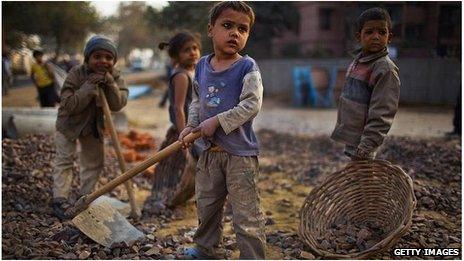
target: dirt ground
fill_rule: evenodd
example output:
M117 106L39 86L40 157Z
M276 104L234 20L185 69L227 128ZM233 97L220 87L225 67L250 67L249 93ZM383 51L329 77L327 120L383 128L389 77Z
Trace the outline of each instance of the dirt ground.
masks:
M256 130L272 130L276 132L305 137L329 136L336 122L336 109L291 108L286 105L271 99L265 99L262 110L256 119L254 125ZM312 190L313 186L300 183L282 172L273 172L257 185L261 188L263 208L272 214L272 225L266 228L291 234L297 232L299 223L299 211L308 193ZM445 133L452 129L453 110L448 108L405 107L400 108L390 132L392 136L419 138L443 137ZM170 125L166 108L158 108L158 104L161 91L155 90L154 94L129 102L125 110L131 124L141 130L149 132L154 136L162 140L166 130ZM166 228L155 231L155 236L164 237L184 228L197 225L196 214L194 210L194 201L189 201L185 208L183 219L171 222ZM268 245L268 251L267 255L269 259L287 259L289 255L276 246ZM265 155L259 158L261 169L276 164L276 158ZM225 223L225 235L229 238L234 238L230 221ZM237 259L239 254L235 248L230 258ZM287 189L268 189L272 187L283 187Z
M265 97L263 108L255 122L255 128L259 133L263 153L260 157L261 176L258 185L261 192L262 206L266 214L267 254L267 259L312 259L316 258L297 236L300 209L307 195L321 179L326 174L334 172L348 162L341 152L341 145L332 143L328 137L336 121L336 109L326 109L294 108ZM452 129L453 110L446 108L420 108L400 107L390 134L392 138L387 139L383 157L404 167L408 174L415 175L415 190L419 205L414 216L415 227L398 243L398 247L457 247L461 242L461 166L460 162L461 146L457 139L449 140L444 138L444 133ZM169 259L182 258L180 248L192 245L192 236L197 225L195 203L192 199L169 215L146 218L134 223L137 227L145 232L149 241L135 250L131 248L125 256L112 249L103 249L82 239L73 245L69 242L57 241L54 245L65 244L68 249L66 253L59 252L56 256L49 254L42 257L66 259L72 259L88 252L88 258L102 258L102 250L105 257L126 259L165 258ZM124 111L128 117L130 128L149 133L161 144L169 124L167 108L158 108L158 102L163 92L162 87L141 98L129 101ZM37 255L25 255L29 251L10 250L17 237L11 224L6 222L18 212L16 199L8 194L2 201L2 206L7 212L3 214L3 240L2 249L6 259L41 257ZM37 106L34 89L30 87L12 89L8 96L2 98L3 106ZM224 242L228 258L237 259L239 255L229 217L225 217ZM140 206L149 193L149 182L137 178L138 188L137 195ZM46 209L45 215L36 214L35 218L51 219L57 227L58 222L50 216L50 210ZM15 176L3 178L3 184L16 184ZM375 257L381 259L395 259L390 253L384 253ZM158 247L156 254L149 255L148 252ZM443 173L447 177L444 181L439 175ZM56 235L57 229L46 233ZM20 246L27 249L28 245L24 244Z
M265 98L262 110L255 119L254 126L255 130L268 129L280 132L306 136L321 135L329 135L336 123L336 109L293 108L280 102L270 99ZM445 133L452 130L453 110L449 108L431 107L400 107L389 135L398 136L421 137L443 137ZM167 108L159 108L158 105L162 90L155 90L152 94L136 100L130 100L124 110L132 126L142 129L151 133L156 137L160 138L164 137L165 132L170 125L168 115Z
M35 135L23 139L2 141L2 259L185 259L182 248L192 245L194 232L197 226L195 203L193 199L174 209L167 209L158 214L146 214L138 221L129 219L130 223L145 233L146 238L129 247L123 246L102 247L78 231L70 221L61 222L54 216L50 205L51 196L54 150L53 137L49 135ZM348 161L342 152L342 146L331 141L327 135L315 136L298 136L261 129L257 134L261 143L260 172L257 185L260 190L262 206L266 221L267 259L321 259L322 257L313 252L298 235L301 206L309 192L331 173L342 168ZM379 157L399 165L413 180L417 205L412 218L412 226L394 247L401 248L461 248L461 144L458 138L431 138L389 137L379 152ZM239 254L231 224L231 216L226 215L222 245L227 259L237 259ZM99 182L99 188L118 175L118 165L112 149L108 146L104 172ZM151 187L149 176L139 175L133 179L137 185L137 195L140 205L149 194ZM461 256L421 256L397 257L389 250L371 257L377 259L461 259ZM124 200L128 200L123 186L119 186L109 195ZM78 178L73 181L73 195L77 194ZM76 163L73 171L77 175L79 167ZM155 206L147 205L148 210Z
M255 121L254 126L256 130L267 129L298 135L329 135L336 123L336 109L304 108L295 108L266 96L262 108ZM389 135L419 137L440 137L452 130L453 108L436 106L431 107L419 106L412 107L400 106ZM161 108L157 106L166 86L163 82L151 80L151 84L156 87L151 94L135 100L130 100L123 110L127 115L131 126L151 133L158 138L164 137L165 132L169 126L169 121L167 108ZM19 107L26 106L39 107L36 97L36 89L32 86L23 86L25 87L11 89L7 96L2 96L2 107ZM127 84L135 84L148 81L158 74L150 72L126 75Z

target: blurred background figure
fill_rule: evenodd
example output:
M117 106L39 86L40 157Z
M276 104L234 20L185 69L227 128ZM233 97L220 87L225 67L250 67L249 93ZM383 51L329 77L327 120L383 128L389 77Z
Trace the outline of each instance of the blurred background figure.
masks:
M8 89L10 89L13 82L13 76L11 68L11 61L9 55L8 49L6 48L2 50L2 92L3 96L8 94Z
M54 80L53 67L44 59L44 55L43 51L39 50L34 50L33 55L35 62L31 67L31 79L36 87L37 89L41 108L42 107L54 107L59 99L55 89Z
M461 113L462 107L462 91L460 88L459 92L454 110L453 125L453 131L446 133L446 136L461 136L462 130L462 111Z
M166 81L169 83L170 76L172 71L173 67L175 67L175 64L173 64L173 61L168 61L165 66L166 76ZM167 89L166 89L160 101L159 106L160 108L164 108L166 103L168 99L169 92L169 88Z

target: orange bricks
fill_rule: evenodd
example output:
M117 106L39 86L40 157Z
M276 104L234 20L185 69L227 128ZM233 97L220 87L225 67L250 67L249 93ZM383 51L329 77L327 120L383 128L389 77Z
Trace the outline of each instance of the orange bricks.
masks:
M137 156L138 154L134 149L130 149L128 150L124 150L123 153L124 160L129 163L132 162L136 161L137 160Z
M154 138L150 134L146 133L140 133L132 129L129 133L118 133L118 137L123 148L123 155L126 162L130 162L141 161L147 158L147 156L140 153L139 152L146 150L151 150L156 148L156 144Z

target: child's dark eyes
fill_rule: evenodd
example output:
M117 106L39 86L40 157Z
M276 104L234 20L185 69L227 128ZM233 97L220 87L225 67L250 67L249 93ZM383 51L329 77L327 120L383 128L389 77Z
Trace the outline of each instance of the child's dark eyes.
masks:
M248 32L248 28L245 26L238 26L238 30L240 33L244 33ZM233 24L228 22L224 23L222 25L225 29L229 29L228 30L233 28Z
M240 32L244 33L248 31L248 28L243 26L241 26L238 28Z
M364 32L366 35L370 35L374 33L374 30L366 30ZM383 36L387 34L387 31L385 30L379 30L378 33Z
M108 60L106 61L110 61L114 58L112 56L106 55L100 55L96 54L98 55L94 55L94 59L98 60L103 59Z
M190 53L192 51L197 51L198 49L199 48L195 45L196 46L189 47L181 51L185 53Z

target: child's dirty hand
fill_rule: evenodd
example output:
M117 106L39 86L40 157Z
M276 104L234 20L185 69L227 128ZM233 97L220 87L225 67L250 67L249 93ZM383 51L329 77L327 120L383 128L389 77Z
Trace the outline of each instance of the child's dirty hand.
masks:
M186 143L184 140L184 138L195 128L188 126L184 128L179 135L178 142L179 140L182 144L182 148L185 149L189 147L190 147L191 143Z
M96 73L91 73L88 78L87 81L88 82L93 84L97 84L105 81L105 76L104 74Z
M351 155L350 157L351 161L361 161L365 159L359 158L359 157L355 155Z
M359 161L372 159L372 158L369 152L366 151L359 148L356 151L355 155L352 155L351 157L352 161Z
M115 80L111 73L110 72L106 72L105 75L105 82L107 85L111 85L115 84Z
M96 84L91 83L87 81L81 87L82 90L86 91L90 96L95 97L99 95L99 93L96 87Z
M213 136L214 133L219 125L219 121L217 117L218 116L213 116L200 123L200 127L201 133L203 137L209 137Z
M192 159L193 156L191 155L190 148L186 149L183 149L182 151L183 155L187 161Z

